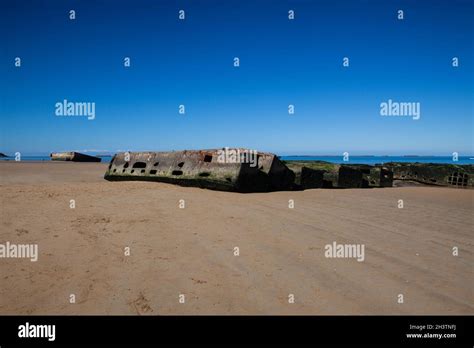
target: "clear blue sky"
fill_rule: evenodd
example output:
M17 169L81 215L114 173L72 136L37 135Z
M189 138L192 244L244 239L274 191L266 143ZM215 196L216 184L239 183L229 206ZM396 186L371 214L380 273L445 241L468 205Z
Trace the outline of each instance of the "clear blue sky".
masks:
M0 152L11 153L18 151L26 154L68 150L173 150L238 146L287 154L339 154L347 150L350 154L420 154L449 155L456 150L461 155L473 155L474 48L474 0L438 0L426 1L371 0L277 1L249 0L227 1L220 0L184 1L128 0L49 1L1 0L0 5ZM406 118L385 118L379 115L379 104L388 100L421 102L421 120ZM96 119L90 122L84 117L55 117L55 103L64 100L96 103ZM290 22L286 16L289 9L296 10L296 19ZM396 17L398 8L405 11L405 19L399 22ZM131 68L123 68L124 56L131 56ZM178 9L186 10L186 21L178 20ZM344 56L350 57L350 68L341 67ZM178 115L178 104L186 105L186 115ZM68 20L69 9L76 10L76 21ZM460 67L453 69L451 59L459 56ZM295 104L295 115L287 115L288 104ZM14 57L22 57L21 69L14 66ZM239 69L232 66L236 55L242 61Z

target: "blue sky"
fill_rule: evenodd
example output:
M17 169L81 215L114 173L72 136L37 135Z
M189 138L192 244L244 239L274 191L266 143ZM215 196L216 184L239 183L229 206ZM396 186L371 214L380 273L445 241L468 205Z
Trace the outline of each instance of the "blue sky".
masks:
M450 155L455 151L462 155L473 155L474 46L474 2L469 0L397 1L364 0L284 1L257 0L221 1L214 0L170 1L145 0L111 1L45 1L3 0L0 4L0 152L29 154L68 150L174 150L238 146L284 154L380 154ZM389 99L404 102L420 102L421 118L415 121L408 117L380 117L380 103ZM85 117L55 117L55 103L65 100L96 103L96 118L90 121ZM350 68L342 67L342 57L350 57ZM451 67L451 57L459 57L459 68ZM14 57L22 57L22 67L14 67ZM186 20L178 20L179 9L186 10ZM124 68L123 58L131 57L131 68ZM405 20L397 20L397 9L404 10ZM295 21L288 20L288 9L295 10ZM295 104L295 115L288 115L288 104ZM180 103L186 106L186 115L177 113ZM240 57L240 67L233 68L233 57ZM76 20L69 20L70 9L76 10Z

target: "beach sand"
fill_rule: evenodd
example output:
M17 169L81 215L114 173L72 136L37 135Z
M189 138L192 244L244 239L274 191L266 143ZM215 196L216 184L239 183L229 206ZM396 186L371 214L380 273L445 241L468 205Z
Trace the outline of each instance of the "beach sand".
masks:
M38 243L39 260L0 258L0 314L318 314L474 314L473 275L473 208L474 190L418 186L376 189L318 189L302 191L247 194L221 192L149 182L107 182L103 178L107 163L54 163L1 162L0 167L0 243ZM351 258L325 258L324 246L333 242L366 245L364 262ZM296 203L294 209L287 208L290 198ZM459 247L459 256L453 256L452 247ZM401 198L405 202L402 210L396 206ZM185 209L178 208L180 199L185 200ZM185 303L179 303L179 294L185 294ZM76 303L70 304L70 294L75 294ZM234 247L239 247L240 256L234 256ZM288 303L289 294L294 294L294 303ZM123 255L126 247L130 247L130 256ZM403 295L403 303L397 303L399 293ZM75 200L75 209L70 208L70 199Z

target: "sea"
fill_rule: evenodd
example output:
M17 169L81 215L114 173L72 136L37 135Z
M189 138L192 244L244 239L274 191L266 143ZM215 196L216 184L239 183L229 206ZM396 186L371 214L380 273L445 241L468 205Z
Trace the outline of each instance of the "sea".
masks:
M410 162L427 163L450 164L474 164L474 156L459 156L457 161L453 161L453 157L449 156L369 156L350 156L348 161L344 161L342 156L280 156L280 159L288 161L323 161L340 164L340 163L351 164L369 164L367 165L383 164L389 162ZM26 155L21 157L21 161L51 161L49 155L35 156L28 156ZM109 163L113 156L100 156L103 163ZM15 157L7 157L5 158L0 158L3 161L14 161Z

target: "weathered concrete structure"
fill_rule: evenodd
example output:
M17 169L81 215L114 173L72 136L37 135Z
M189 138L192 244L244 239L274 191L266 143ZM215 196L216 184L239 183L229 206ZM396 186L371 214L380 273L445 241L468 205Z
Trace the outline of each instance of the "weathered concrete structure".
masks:
M271 190L292 190L295 178L295 174L275 155L271 153L266 153L262 152L257 154L258 162L258 167L259 171L263 172L268 176L269 184Z
M76 152L61 152L59 153L52 153L50 154L51 160L56 161L65 161L84 162L100 162L101 158L84 154Z
M334 164L329 162L319 161L287 161L286 164L293 170L298 181L295 181L296 188L316 188L320 187L329 188L335 187L342 188L357 188L362 187L362 172L349 166L345 165Z
M111 181L130 180L156 181L219 190L241 192L263 192L283 190L294 190L316 188L350 188L373 187L392 187L394 179L414 181L432 185L474 188L474 165L466 165L405 163L394 162L373 166L361 164L357 165L335 164L323 161L281 161L275 154L254 152L251 157L248 149L226 149L231 155L221 156L224 149L194 150L166 152L151 152L119 153L114 156L103 178ZM89 160L100 161L100 158L74 153L64 153L60 154L51 154L52 159L61 160Z
M104 178L111 181L122 180L140 180L165 182L188 186L193 186L218 190L242 192L261 192L293 189L294 175L275 155L268 153L256 153L255 162L251 162L248 157L238 155L227 158L222 156L223 149L212 149L210 150L193 150L166 152L141 152L119 153L114 156L105 174ZM249 150L241 149L226 149L230 152L242 154Z
M374 166L360 164L358 165L347 165L350 167L357 170L361 171L362 175L362 187L393 187L393 173L388 167L378 165Z
M393 171L394 179L401 180L409 180L431 185L445 186L465 188L474 188L474 165L435 164L431 163L413 163L391 162L385 164L386 167Z
M330 170L324 173L324 187L328 187L351 188L358 188L362 187L362 175L361 171L352 168L344 165L335 165L333 170Z
M324 170L317 169L313 169L304 164L300 162L295 162L289 161L285 163L290 170L295 174L294 187L295 190L300 190L316 188L322 188L324 184Z

